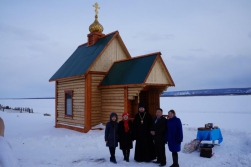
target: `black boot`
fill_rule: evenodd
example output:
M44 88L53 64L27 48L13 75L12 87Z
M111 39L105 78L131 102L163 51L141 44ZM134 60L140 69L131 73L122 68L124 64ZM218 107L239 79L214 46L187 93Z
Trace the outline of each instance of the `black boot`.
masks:
M122 150L124 158L124 162L125 161L127 160L126 151L127 150Z
M126 162L129 162L130 150L127 150L126 158Z
M172 153L173 164L169 167L174 167L174 162L175 162L174 158L174 154Z
M114 160L113 163L117 164L116 158L114 156Z
M114 157L110 157L110 162L115 163L113 164L117 164L116 158Z
M179 167L178 160L178 153L172 153L173 161L173 165L170 166L172 167Z
M111 147L109 147L111 157L110 158L110 162L115 163L116 165L117 161L116 163L115 152L115 148Z

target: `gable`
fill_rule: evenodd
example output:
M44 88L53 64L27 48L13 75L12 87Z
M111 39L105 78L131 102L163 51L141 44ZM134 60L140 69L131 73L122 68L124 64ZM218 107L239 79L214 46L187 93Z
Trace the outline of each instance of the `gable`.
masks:
M166 69L165 65L162 62L160 58L161 57L158 57L156 62L155 62L151 71L146 81L146 83L153 84L166 84L173 85L172 78L171 80L170 75Z
M121 85L136 84L143 84L158 54L155 54L151 55L142 57L134 58L128 60L116 62L113 64L108 73L104 78L100 85L101 86Z
M98 40L94 45L90 46L87 47L87 43L82 45L77 48L74 52L49 80L49 81L53 81L58 79L82 75L86 73L89 68L93 63L95 60L112 39L116 33L116 32L113 33L108 35Z
M121 43L118 39L118 37L115 37L107 47L103 53L99 56L92 66L90 70L91 71L98 71L107 72L113 63L114 62L118 60L121 60L131 58L131 57L127 51L127 50L124 49Z

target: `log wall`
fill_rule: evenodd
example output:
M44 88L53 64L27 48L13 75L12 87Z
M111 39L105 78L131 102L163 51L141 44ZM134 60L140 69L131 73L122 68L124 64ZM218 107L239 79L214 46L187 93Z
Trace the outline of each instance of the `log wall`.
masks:
M102 107L101 119L102 123L106 124L110 119L110 115L112 112L116 112L118 116L118 120L121 120L122 118L122 114L124 111L124 88L116 88L112 89L102 89L101 92L102 93L101 95L102 99L101 100L102 104L101 109Z
M92 74L92 93L91 98L92 96L91 105L91 126L93 126L97 125L101 123L101 109L102 111L101 104L102 106L101 99L101 90L97 88L99 84L104 77L106 75L102 74Z
M60 123L70 125L80 126L83 127L84 125L84 117L85 97L85 79L86 78L82 77L81 78L72 80L69 80L57 81L56 90L57 90L56 95L57 100L56 101L56 112L57 114L56 123ZM73 92L73 98L72 96L73 104L73 118L65 116L65 91L67 90L72 90Z
M144 87L129 87L128 90L128 99L130 100L134 100L136 95L137 96L138 96L140 92L143 88Z

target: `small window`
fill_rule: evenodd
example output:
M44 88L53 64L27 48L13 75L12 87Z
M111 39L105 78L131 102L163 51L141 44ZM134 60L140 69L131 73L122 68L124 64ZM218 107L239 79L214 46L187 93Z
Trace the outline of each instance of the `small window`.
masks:
M65 91L65 115L68 116L72 116L73 111L72 113L72 105L73 107L72 103L73 105L72 100L72 91Z

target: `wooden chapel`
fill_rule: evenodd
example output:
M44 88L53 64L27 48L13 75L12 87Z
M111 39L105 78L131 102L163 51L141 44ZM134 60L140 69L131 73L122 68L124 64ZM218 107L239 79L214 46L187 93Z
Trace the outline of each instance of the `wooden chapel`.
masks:
M170 86L175 86L171 76L163 61L159 52L149 54L135 57L131 57L118 31L107 34L103 34L103 27L98 21L98 3L94 5L96 14L94 22L89 27L90 32L87 36L87 42L79 46L73 53L48 81L55 81L55 128L65 128L87 133L92 127L101 123L106 124L109 120L110 112L116 112L119 117L126 111L133 117L138 111L138 102L146 102L148 112L154 116L156 110L160 105L160 95Z

